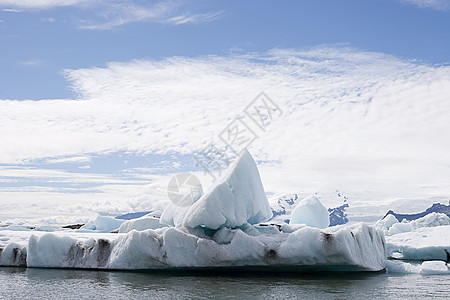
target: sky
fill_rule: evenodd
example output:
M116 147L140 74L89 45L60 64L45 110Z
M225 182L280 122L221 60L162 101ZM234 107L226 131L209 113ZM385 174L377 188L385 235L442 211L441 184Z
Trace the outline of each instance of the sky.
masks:
M238 118L253 132L254 141L247 146L257 162L268 197L297 192L303 196L318 192L328 206L337 205L337 190L348 195L355 220L363 214L383 215L388 208L421 210L434 201L447 202L450 189L450 135L448 128L450 118L450 0L300 1L172 1L0 0L0 188L0 221L31 218L50 223L85 220L99 214L112 216L128 212L162 209L168 204L167 185L171 177L180 172L196 172L206 190L214 179L202 169L194 158L210 144L225 147L221 134ZM246 110L262 91L281 111L262 129L246 115Z

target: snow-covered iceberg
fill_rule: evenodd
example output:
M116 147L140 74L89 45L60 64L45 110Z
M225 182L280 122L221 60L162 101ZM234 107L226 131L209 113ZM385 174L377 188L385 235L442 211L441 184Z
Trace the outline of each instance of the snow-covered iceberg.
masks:
M216 184L188 209L171 204L163 213L162 218L164 223L178 227L180 226L191 228L202 226L212 229L217 229L223 227L236 228L248 223L255 224L265 221L272 217L272 213L264 190L256 164L249 152L246 149Z
M387 260L386 263L386 268L389 273L411 274L434 275L450 275L450 266L446 265L445 261L435 260L429 261L425 261L420 264L412 264L407 262L391 260Z
M388 256L399 259L422 260L446 260L445 248L450 252L450 226L439 226L437 227L422 227L410 232L401 233L386 237Z
M185 216L190 207L191 206L183 206L175 205L177 204L171 202L167 206L163 212L161 216L160 222L165 225L173 227L181 227Z
M304 224L308 226L319 228L325 228L329 226L329 216L327 208L325 208L317 197L313 195L306 198L301 201L297 204L292 212L290 224Z
M117 229L121 226L121 224L125 222L124 220L116 219L111 217L103 216L97 216L96 220L90 222L86 224L79 229L82 231L95 231L101 233L108 233Z
M216 183L209 191L189 207L182 207L171 204L161 216L161 222L171 226L161 227L152 216L125 222L103 217L98 218L80 230L49 233L34 231L19 232L6 230L0 231L0 265L11 266L110 269L130 269L237 268L246 267L298 271L378 271L384 269L387 256L383 231L362 223L349 226L338 226L319 229L328 225L328 213L316 198L304 200L298 219L302 224L271 225L259 223L269 219L272 215L255 162L248 151L244 151L221 180ZM113 228L119 228L118 233L108 233Z
M127 233L133 230L141 231L149 229L155 229L157 228L164 227L164 225L160 224L160 218L158 218L152 215L147 215L145 216L129 220L121 224L118 230L119 233Z
M405 220L400 222L391 214L386 215L386 217L376 223L375 227L383 231L386 236L386 245L389 256L396 259L417 260L446 260L445 248L450 251L450 219L446 214L433 212L429 214L409 222Z
M430 227L434 227L450 225L450 218L446 214L433 212L412 221L403 220L400 223L395 216L391 214L386 215L383 219L378 221L374 226L384 231L385 235L390 236L395 235L401 233L410 232L419 228Z
M313 270L357 271L377 271L383 269L386 257L383 234L379 231L362 223L347 227L334 227L323 230L305 226L291 233L279 232L275 227L269 234L267 230L262 232L253 226L246 224L240 228L232 229L224 227L212 232L203 228L194 229L167 227L154 230L132 231L126 234L97 234L77 232L67 233L29 233L26 245L14 243L4 248L0 255L1 266L22 265L30 267L53 267L109 269L150 269L236 267L260 267L287 268L294 271ZM3 230L3 234L9 233Z

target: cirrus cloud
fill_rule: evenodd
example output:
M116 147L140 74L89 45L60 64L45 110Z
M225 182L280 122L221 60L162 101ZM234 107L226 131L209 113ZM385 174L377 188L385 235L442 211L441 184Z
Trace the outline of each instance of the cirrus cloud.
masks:
M283 116L277 119L263 132L247 121L259 136L249 149L257 160L266 191L273 194L300 190L305 193L337 189L353 192L352 205L379 205L383 201L402 197L426 199L450 193L449 121L450 67L405 60L381 53L367 52L347 47L323 46L305 50L275 49L266 53L246 53L195 57L172 57L160 60L138 60L127 62L112 62L101 68L66 70L65 73L79 99L69 99L28 101L0 100L0 139L4 146L0 148L0 162L8 165L3 174L14 172L14 180L23 175L48 173L14 167L41 159L57 163L77 162L80 158L120 152L152 157L156 155L192 155L211 142L222 143L218 136L237 115L243 115L243 109L263 90L283 110ZM119 182L100 176L96 192L87 186L82 195L71 193L66 197L56 190L33 190L13 193L8 187L0 200L13 207L18 198L51 200L64 214L70 212L63 210L78 197L88 213L94 211L88 203L98 203L94 210L115 213L132 207L120 204L135 200L138 208L162 207L167 200L164 190L171 173L156 175L151 167L139 176L152 178L152 184L138 183L131 179L130 183ZM69 172L65 178L78 177L78 172ZM89 161L82 160L80 166L92 165ZM59 204L56 199L68 199ZM138 186L142 194L135 193Z
M450 1L448 0L397 0L406 4L412 4L417 6L421 8L430 8L443 11L446 11L450 9Z
M206 12L196 13L190 12L196 9L191 1L187 1L165 0L161 1L147 2L128 0L64 0L60 1L54 0L21 1L7 0L0 0L0 9L7 11L21 12L46 10L65 7L68 8L78 8L93 12L96 17L85 20L79 20L78 28L92 30L109 30L133 22L154 22L178 25L189 23L193 23L208 22L217 19L222 14L219 12Z

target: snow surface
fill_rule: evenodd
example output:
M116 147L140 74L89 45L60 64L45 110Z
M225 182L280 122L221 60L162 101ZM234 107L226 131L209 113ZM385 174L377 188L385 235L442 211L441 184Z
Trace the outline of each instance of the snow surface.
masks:
M297 204L292 212L290 224L304 224L308 226L319 228L325 228L329 226L329 213L327 209L323 206L318 197L313 195L306 198L301 201Z
M148 215L138 218L129 220L121 224L119 228L119 233L127 233L133 230L141 231L149 229L155 229L163 226L165 225L160 224L160 219L152 215Z
M442 261L424 261L421 266L421 273L425 275L448 274L450 274L450 268Z
M262 222L271 218L272 214L260 177L256 164L247 149L242 154L226 172L221 180L216 184L188 209L185 210L172 204L163 212L162 219L164 223L178 227L182 225L183 227L192 228L203 226L213 229L217 229L222 227L235 228L239 227L247 223L254 224Z
M450 218L445 214L433 212L421 218L409 222L405 220L399 222L393 215L389 214L383 219L378 221L374 226L383 231L386 236L386 248L390 257L398 259L421 260L442 260L446 259L446 255L444 249L450 250Z
M179 206L171 202L170 202L164 210L161 216L160 222L162 224L174 227L181 227L185 216L187 211L189 210L190 206Z
M426 227L434 227L441 226L450 225L450 218L446 214L433 212L423 217L412 221L403 220L403 221L399 223L395 216L389 214L384 218L376 222L375 226L383 231L387 235L393 235L406 232L410 232L416 229Z
M446 260L446 255L444 249L450 250L450 225L445 226L431 227L422 227L410 232L401 233L391 236L386 236L386 245L389 256L400 259L423 260Z
M96 220L90 222L86 224L79 229L82 231L94 231L98 232L105 233L111 232L119 228L121 224L125 222L125 220L116 219L111 217L103 216L97 216Z
M291 233L287 233L274 230L262 232L249 224L233 229L224 227L213 231L206 228L197 228L193 229L168 227L152 230L138 231L134 230L126 234L85 233L76 231L52 233L36 232L21 232L21 238L17 239L17 231L2 231L3 249L0 260L2 266L21 265L31 267L96 268L103 269L150 269L196 267L282 266L302 270L310 267L316 270L341 270L354 271L359 270L374 271L383 270L386 257L383 234L374 228L361 223L347 227L339 226L323 230L304 226Z
M269 203L271 207L273 216L269 221L275 223L281 224L290 222L290 217L295 206L298 202L298 194L290 194L288 195L283 195L275 197L269 199Z
M425 261L420 264L413 264L405 262L388 260L386 263L386 268L389 273L413 274L432 275L450 275L450 267L446 265L444 261Z

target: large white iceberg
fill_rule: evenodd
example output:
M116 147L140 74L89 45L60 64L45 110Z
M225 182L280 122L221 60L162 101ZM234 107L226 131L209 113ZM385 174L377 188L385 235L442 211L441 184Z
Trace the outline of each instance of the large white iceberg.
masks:
M329 226L329 215L328 211L322 204L319 199L315 196L309 196L301 201L297 204L292 212L290 224L304 224L308 226L319 228L325 228Z
M78 232L62 232L58 233L28 232L27 243L23 244L13 243L0 251L0 261L2 266L19 265L31 267L49 267L111 269L154 269L232 267L254 267L288 269L292 271L317 270L356 271L378 271L385 267L386 254L383 234L374 228L360 223L349 227L337 226L323 230L304 226L291 233L279 232L274 226L271 231L264 227L256 227L246 224L240 228L232 229L224 227L211 232L202 227L193 229L168 227L152 230L138 231L134 230L126 234L97 234ZM5 240L8 234L14 236L13 232L2 231Z
M172 223L176 226L181 225L185 227L192 228L203 226L212 229L217 229L222 227L235 228L239 227L247 223L254 224L265 221L270 218L272 214L260 177L256 164L249 152L246 149L227 171L222 179L220 180L206 193L188 209L177 208L172 205L167 208L168 212L164 212L162 217L168 224L173 219ZM181 217L183 218L182 222L177 221Z
M6 230L0 231L0 265L12 266L109 269L132 269L239 268L244 267L297 271L378 271L384 269L387 256L383 231L361 223L350 226L338 226L321 229L310 226L328 227L328 213L323 217L321 203L315 197L303 202L298 218L303 224L268 225L259 223L270 218L272 214L254 161L248 152L244 151L223 178L196 202L187 208L171 204L161 216L162 222L172 226L159 228L155 219L147 217L119 224L111 219L100 217L82 230L49 233L34 231L19 232ZM105 233L120 225L119 233ZM304 211L312 214L304 216Z

